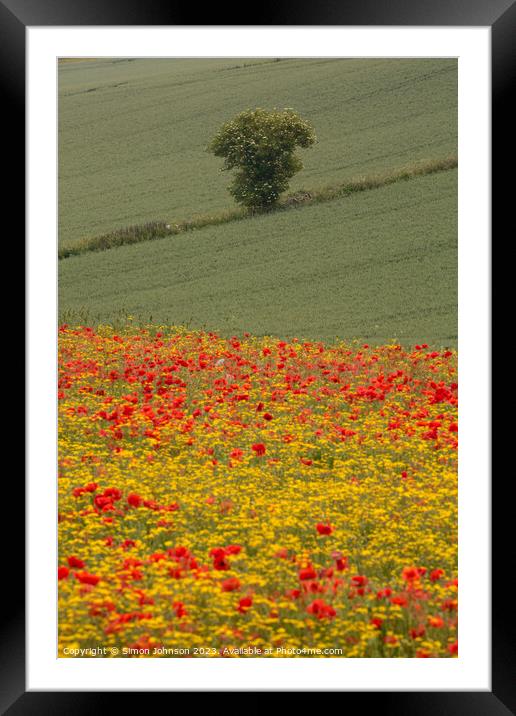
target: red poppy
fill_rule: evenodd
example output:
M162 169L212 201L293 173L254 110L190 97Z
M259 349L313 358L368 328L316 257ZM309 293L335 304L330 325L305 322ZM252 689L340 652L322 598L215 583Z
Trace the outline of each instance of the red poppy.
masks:
M157 510L161 509L160 505L156 502L152 500L144 500L143 502L144 506L148 508L148 509Z
M411 628L409 632L412 639L417 639L415 638L423 637L425 634L425 628L423 625L419 625L415 628Z
M226 554L226 552L225 548L221 547L216 547L218 548L212 548L209 553L209 556L214 558L215 559L219 559L223 558Z
M317 578L317 574L313 567L309 566L309 567L304 568L299 571L299 579L302 580L309 580Z
M228 561L223 557L217 557L219 558L214 558L213 565L214 569L217 570L222 571L226 571L230 569L230 565Z
M106 506L108 506L112 504L112 502L110 498L103 495L97 495L94 499L94 504L97 508L102 509Z
M240 545L228 545L225 549L226 553L232 555L236 555L240 553L242 548Z
M70 568L82 568L86 565L85 564L82 560L74 556L70 556L67 561Z
M162 552L158 552L151 554L149 557L149 561L155 563L166 559L166 555Z
M447 599L442 602L441 607L442 611L453 611L457 610L457 600L449 599Z
M338 571L343 571L348 568L347 559L340 551L335 551L332 553L332 557L335 561L335 566Z
M184 558L189 556L189 551L187 550L189 549L184 546L181 545L176 547L172 550L173 557L174 556L177 558Z
M311 614L315 615L319 619L329 618L330 619L336 616L336 612L334 608L321 599L316 599L308 606L306 611Z
M235 577L227 579L223 581L221 587L224 592L236 591L239 590L241 585L239 580Z
M112 498L113 501L116 501L120 500L122 496L122 492L117 488L107 488L104 492L104 496Z
M407 581L413 581L419 578L419 572L417 568L415 567L404 567L402 571L402 577Z
M174 602L173 604L173 608L177 617L180 618L187 615L188 613L186 609L185 608L183 603L179 601L180 602Z
M266 446L262 443L256 443L252 445L252 449L255 453L257 456L261 456L265 454L266 450Z
M143 503L143 498L138 495L134 493L130 493L127 498L127 503L133 507L140 507Z
M317 532L321 535L330 535L333 531L333 527L329 524L317 523L316 528Z
M58 578L59 580L66 579L69 575L70 571L66 566L62 566L58 568Z
M362 587L366 585L368 581L367 577L366 577L362 575L357 575L352 577L352 582L354 586Z
M440 628L444 626L444 621L441 617L433 616L428 616L428 623L431 627L436 628Z
M248 596L240 599L239 602L237 609L240 613L246 613L247 610L252 606L253 602L253 601L252 597Z
M303 590L308 593L324 593L327 589L327 587L320 583L316 580L303 580Z
M88 584L93 586L97 585L100 580L99 576L91 574L87 572L75 572L74 575L80 582L84 584Z
M135 541L130 539L125 539L121 544L121 546L124 550L129 548L131 547L135 547L136 543Z
M406 597L402 595L397 595L393 597L390 600L392 604L401 606L405 606L409 603Z
M387 598L391 596L392 592L392 590L388 587L384 589L377 592L377 599Z

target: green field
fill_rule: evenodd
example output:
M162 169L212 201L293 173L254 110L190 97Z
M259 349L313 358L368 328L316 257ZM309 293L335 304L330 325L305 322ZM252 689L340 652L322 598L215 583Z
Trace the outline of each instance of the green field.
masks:
M133 224L161 220L173 223L223 212L235 206L226 190L230 175L220 172L221 161L203 150L221 123L247 107L292 107L314 124L319 143L303 153L306 168L292 181L290 191L315 189L444 158L457 153L457 64L455 60L194 60L134 60L68 62L59 67L59 244L63 247ZM226 335L249 333L313 339L355 338L377 344L394 339L406 344L424 342L437 346L457 345L457 169L447 169L327 201L242 219L137 244L63 258L59 263L59 312L61 320L95 323L132 320L211 329Z
M456 210L457 170L421 177L325 203L257 217L168 238L60 260L60 307L83 314L84 320L109 321L118 312L132 314L136 319L209 328L227 334L247 332L313 338L355 337L379 343L395 338L405 343L424 341L444 346L456 345L457 321Z
M159 219L175 221L233 206L226 189L231 177L220 171L221 161L203 150L222 123L244 109L257 107L292 107L315 126L319 144L302 153L306 168L292 181L292 191L304 187L310 189L355 177L456 153L457 134L457 60L448 59L362 59L264 60L240 59L199 60L113 59L60 64L59 73L59 243L65 244L127 225Z

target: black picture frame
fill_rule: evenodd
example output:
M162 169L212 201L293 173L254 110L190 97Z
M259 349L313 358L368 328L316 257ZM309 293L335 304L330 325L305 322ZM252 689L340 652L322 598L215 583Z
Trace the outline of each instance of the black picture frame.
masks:
M512 0L359 0L338 3L327 0L311 3L264 2L260 6L260 16L234 17L218 4L202 9L203 23L190 22L199 17L199 10L156 0L0 0L0 84L3 101L4 138L15 151L9 165L6 204L14 215L25 216L25 32L27 27L39 26L166 25L231 25L490 26L492 42L492 107L493 231L504 226L512 207L509 197L512 182L506 182L503 172L510 151L513 119L508 109L516 77L516 5ZM381 713L477 716L501 716L516 712L516 660L511 636L514 632L513 597L507 586L507 543L506 526L511 524L512 504L506 497L506 482L492 484L492 572L492 692L346 692L345 707L378 708ZM14 716L23 715L103 713L120 709L120 694L109 692L25 692L25 627L23 549L24 535L20 528L16 538L4 535L3 580L8 606L1 611L0 652L0 712ZM23 480L10 478L5 484L11 493L8 504L24 505ZM130 694L133 705L150 695Z

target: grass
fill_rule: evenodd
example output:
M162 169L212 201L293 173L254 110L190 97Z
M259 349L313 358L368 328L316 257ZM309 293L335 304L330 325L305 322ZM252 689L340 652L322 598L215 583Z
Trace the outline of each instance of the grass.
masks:
M290 184L293 195L308 186L314 194L329 186L338 187L351 177L381 174L434 157L456 154L457 124L457 61L452 59L304 59L270 59L166 60L121 58L59 63L59 244L67 247L86 238L112 234L122 227L141 226L163 216L170 225L204 216L235 215L226 187L231 178L220 171L221 161L203 150L222 123L247 107L291 106L315 125L319 144L301 154L306 167Z
M363 191L325 202L308 204L299 211L276 212L204 229L196 234L182 233L173 238L145 242L102 253L90 253L60 261L59 306L62 319L87 314L91 322L108 321L130 315L137 320L210 329L228 335L249 331L258 335L296 336L315 339L358 338L377 344L396 339L406 345L423 341L440 347L457 345L457 171L452 169L389 184L374 191Z
M221 212L196 216L191 219L169 224L165 221L154 221L139 225L121 228L102 235L83 239L58 248L58 258L60 259L93 251L101 251L125 245L157 239L203 228L207 226L214 226L249 218L250 212L240 208ZM301 190L284 198L273 210L283 210L300 207L312 203L320 203L359 192L374 189L418 176L446 170L457 167L457 158L453 156L420 163L385 173L355 178L335 185L330 185L314 190Z

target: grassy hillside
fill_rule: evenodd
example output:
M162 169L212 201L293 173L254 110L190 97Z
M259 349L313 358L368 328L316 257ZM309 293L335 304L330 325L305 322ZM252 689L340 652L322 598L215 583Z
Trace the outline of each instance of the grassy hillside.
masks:
M432 159L456 152L457 61L441 59L251 60L185 60L121 59L64 63L59 67L59 241L64 244L126 225L160 219L175 221L233 206L225 188L231 177L219 171L222 162L203 150L221 124L246 107L292 107L314 124L319 143L302 154L306 169L292 182L291 189L315 188L365 173L384 171L423 159ZM333 209L320 209L331 216ZM282 231L290 231L283 222Z
M203 327L228 334L250 331L259 335L270 334L324 339L357 337L377 344L395 338L404 343L425 342L443 346L455 345L457 332L456 169L420 177L321 204L309 205L296 210L255 217L230 224L107 251L68 258L60 262L60 312L63 319L73 311L87 321L111 320L118 310L146 320Z

